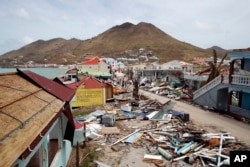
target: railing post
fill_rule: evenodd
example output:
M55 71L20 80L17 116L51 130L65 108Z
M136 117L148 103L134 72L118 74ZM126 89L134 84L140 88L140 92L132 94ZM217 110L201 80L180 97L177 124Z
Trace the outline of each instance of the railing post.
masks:
M234 64L235 60L234 59L231 63L230 61L229 75L229 85L231 83L233 78L232 77L234 69Z
M224 77L222 73L221 76L221 82L219 83L223 83L224 79Z

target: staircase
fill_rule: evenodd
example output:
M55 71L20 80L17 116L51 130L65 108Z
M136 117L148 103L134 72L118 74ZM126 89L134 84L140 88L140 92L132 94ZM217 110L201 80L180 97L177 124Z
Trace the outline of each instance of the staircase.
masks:
M218 76L214 79L199 89L194 92L193 95L193 100L197 99L198 98L209 91L222 83L228 84L229 83L228 76L228 75L220 75Z
M198 90L193 93L193 102L200 105L205 107L210 108L221 110L225 110L227 101L228 87L228 75L220 75L202 87Z
M212 89L219 85L223 83L224 84L229 84L229 76L227 75L220 75L214 79L199 89L193 93L193 100L197 99L198 98ZM232 75L232 80L231 84L234 85L238 85L245 86L249 87L250 85L250 76L248 75Z

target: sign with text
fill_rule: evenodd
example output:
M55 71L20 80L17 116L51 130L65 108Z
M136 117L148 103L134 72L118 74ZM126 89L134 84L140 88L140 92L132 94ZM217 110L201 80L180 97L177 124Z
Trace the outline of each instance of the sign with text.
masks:
M230 151L230 167L249 167L250 165L250 151Z
M80 88L78 90L77 88L76 94L74 100L72 100L72 107L90 106L97 105L103 105L104 103L104 93L103 88L88 89Z

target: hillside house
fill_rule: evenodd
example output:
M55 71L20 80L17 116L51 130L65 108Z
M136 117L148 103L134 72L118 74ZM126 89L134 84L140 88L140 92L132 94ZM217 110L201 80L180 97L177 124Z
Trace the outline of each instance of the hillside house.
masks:
M182 61L180 61L180 64L182 68L184 73L193 73L194 71L193 72L193 67L194 65L193 64Z
M144 52L146 50L143 48L141 48L138 50L139 54Z
M51 80L30 71L21 71L17 69L17 72L0 74L0 128L0 167L18 166L21 167L32 166L55 167L62 166L66 166L71 152L75 126L71 112L69 102L74 95L74 91Z
M111 67L110 71L111 70L113 72L118 70L126 68L125 67L125 65L123 63L112 58L105 58L105 62L109 65L109 69Z
M77 65L78 73L81 74L86 74L86 73L95 77L106 79L111 78L110 69L109 65L104 61L101 61L98 56L93 58L87 58L81 63Z

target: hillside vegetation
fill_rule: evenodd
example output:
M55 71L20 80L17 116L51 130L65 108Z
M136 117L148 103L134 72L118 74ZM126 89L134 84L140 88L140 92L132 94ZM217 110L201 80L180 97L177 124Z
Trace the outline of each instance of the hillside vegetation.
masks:
M160 60L160 62L165 62L176 59L180 60L189 61L196 57L211 57L211 53L209 50L203 49L181 41L177 40L153 25L149 23L142 22L136 25L130 23L126 23L115 26L89 40L72 39L68 40L61 38L57 38L46 41L42 40L36 41L17 50L14 50L0 56L0 66L12 65L14 60L15 63L23 63L31 61L38 63L72 64L83 61L84 57L95 56L103 56L117 58L117 57L126 56L125 51L129 50L136 51L141 48L152 51Z

